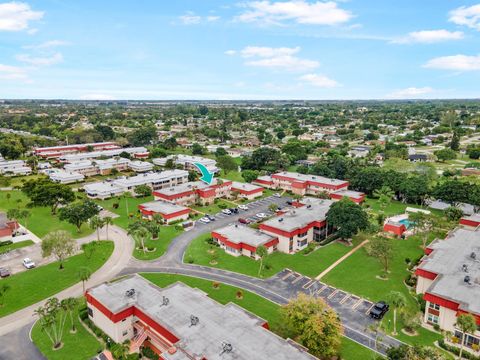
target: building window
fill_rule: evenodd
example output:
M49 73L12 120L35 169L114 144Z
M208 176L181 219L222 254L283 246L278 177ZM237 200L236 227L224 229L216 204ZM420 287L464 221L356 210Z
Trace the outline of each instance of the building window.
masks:
M437 324L439 323L439 319L438 316L432 314L428 314L427 322L428 321L430 323Z
M436 310L440 310L440 305L433 303L429 303L429 308Z
M93 317L93 312L92 308L88 307L87 306L88 315L91 317Z
M125 318L121 320L123 321L121 322L124 322L128 319Z

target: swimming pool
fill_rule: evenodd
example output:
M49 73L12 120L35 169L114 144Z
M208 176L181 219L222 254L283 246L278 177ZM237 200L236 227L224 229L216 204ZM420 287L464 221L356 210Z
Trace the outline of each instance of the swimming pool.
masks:
M399 221L399 223L404 224L407 229L411 227L412 223L409 219L403 219Z

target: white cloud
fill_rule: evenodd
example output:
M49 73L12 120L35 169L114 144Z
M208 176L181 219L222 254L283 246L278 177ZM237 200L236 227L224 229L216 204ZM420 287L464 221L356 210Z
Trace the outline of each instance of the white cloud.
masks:
M353 17L352 13L346 10L339 8L336 2L330 1L325 2L319 1L310 3L304 0L294 0L290 1L255 1L249 2L244 5L247 9L243 14L239 15L236 19L243 22L258 22L274 24L280 24L284 21L292 21L302 24L327 25L335 25L347 22Z
M252 46L248 46L240 51L242 56L246 58L253 57L259 57L266 58L284 56L290 56L295 54L300 51L300 47L291 48L283 47L278 48L264 47Z
M16 66L12 66L0 64L0 79L15 80L28 80L28 76L25 70L25 69Z
M216 16L212 15L203 17L195 14L194 12L188 11L187 13L181 16L179 16L180 21L185 25L192 25L199 24L203 22L214 22L219 20L221 16Z
M480 55L474 56L463 55L459 54L460 55L446 56L434 58L428 61L424 66L426 68L443 69L447 70L464 71L471 71L480 70Z
M179 18L183 24L188 25L197 24L201 22L201 17L191 12L187 12L187 14L180 16L179 17Z
M277 69L282 69L290 71L298 72L309 71L314 69L319 66L319 62L313 60L303 59L286 55L288 56L281 56L256 60L247 61L245 64L249 66L263 67Z
M53 65L59 63L63 61L63 57L62 54L57 52L57 53L47 57L34 57L28 54L20 54L16 56L17 60L24 62L30 65L37 66L48 66Z
M50 40L52 41L48 41L35 45L31 45L23 46L24 49L45 49L63 46L66 46L70 44L69 42L61 40Z
M430 87L420 87L422 88L414 87L411 87L407 88L395 91L387 95L387 98L398 99L405 99L420 98L425 97L425 95L432 93L434 90Z
M326 88L331 88L340 86L340 84L336 81L324 75L311 73L312 74L306 74L300 77L299 79L312 85L317 87Z
M459 31L450 31L443 29L438 30L425 30L421 31L411 32L406 36L393 40L392 43L404 44L413 43L435 43L452 40L458 40L463 39L463 32Z
M463 6L453 10L449 14L450 16L448 20L458 25L463 25L480 31L480 3L472 6L468 7Z
M37 11L33 11L29 5L25 3L19 2L8 2L0 4L0 31L18 31L27 30L29 27L29 22L34 20L38 20L42 18L45 12Z
M109 94L99 93L88 93L90 94L85 94L81 96L80 97L81 100L102 100L106 101L109 100L115 100L117 99L113 96Z
M316 68L320 65L318 61L300 58L294 55L300 51L300 47L291 48L285 47L274 48L269 47L248 46L239 51L229 50L225 53L228 55L234 55L238 54L244 58L250 59L244 63L248 66L260 67L297 72L305 72L310 71Z

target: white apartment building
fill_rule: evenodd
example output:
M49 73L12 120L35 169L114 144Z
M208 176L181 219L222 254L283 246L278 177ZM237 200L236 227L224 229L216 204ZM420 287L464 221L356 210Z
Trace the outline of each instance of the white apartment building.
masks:
M153 170L153 164L149 162L146 162L137 160L135 161L130 161L130 163L128 165L129 168L135 172L140 173L148 172L149 171Z
M211 172L217 172L220 170L216 166L216 161L213 159L197 156L186 155L182 154L176 155L170 155L164 158L159 158L153 159L153 164L160 166L165 166L167 161L170 159L172 159L176 165L180 165L186 170L194 170L199 172L198 168L193 164L198 163L203 165Z
M124 152L129 154L135 158L143 158L148 157L148 150L144 147L132 147L128 148L118 148L110 150L87 152L79 153L75 154L71 154L60 156L59 159L62 162L73 162L87 160L92 160L100 158L104 159L109 158L115 157Z
M21 160L5 160L0 155L0 174L8 176L27 175L31 173L32 169L28 166L26 165L25 161Z
M48 172L49 177L52 181L57 182L63 184L68 184L72 183L81 182L85 179L85 176L82 174L74 172L70 172L63 170L57 169L53 169Z

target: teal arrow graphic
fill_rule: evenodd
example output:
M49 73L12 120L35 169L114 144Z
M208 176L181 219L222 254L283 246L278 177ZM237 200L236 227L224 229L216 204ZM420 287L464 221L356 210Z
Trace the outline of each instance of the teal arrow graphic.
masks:
M194 163L194 164L200 171L202 175L203 176L199 179L209 185L213 182L213 180L214 174L209 171L203 164L196 162L198 163Z

